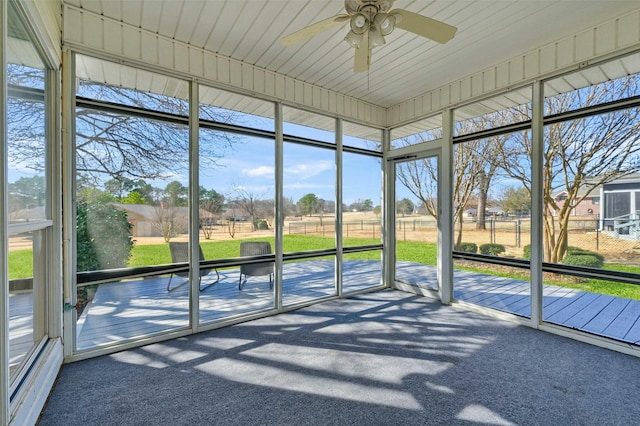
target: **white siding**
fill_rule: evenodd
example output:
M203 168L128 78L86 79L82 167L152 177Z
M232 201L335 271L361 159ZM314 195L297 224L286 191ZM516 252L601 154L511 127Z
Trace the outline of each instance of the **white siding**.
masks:
M496 93L565 71L582 67L619 53L640 49L640 11L636 11L550 44L523 54L467 77L398 104L388 109L386 126L393 127L412 121L442 109Z
M196 78L203 82L249 94L256 94L265 98L337 115L350 120L379 126L385 122L385 110L372 104L316 86L284 76L274 74L266 70L151 33L126 23L119 22L105 18L95 13L65 4L63 38L65 46L86 53L101 56L107 54L113 58L127 61L134 65L145 66L179 75L183 78Z

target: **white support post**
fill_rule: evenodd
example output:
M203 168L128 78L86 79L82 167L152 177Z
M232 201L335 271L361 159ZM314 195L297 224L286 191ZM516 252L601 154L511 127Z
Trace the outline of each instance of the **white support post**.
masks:
M283 110L281 102L274 105L275 111L275 139L274 143L275 147L275 240L275 270L274 279L275 283L274 288L275 307L280 312L282 308L282 281L283 259L283 232L284 224L283 201L283 125Z
M198 332L199 320L199 279L200 275L199 222L199 114L199 85L192 80L189 84L189 170L190 177L189 194L189 240L190 290L190 302L189 306L191 327L194 332Z
M336 174L335 179L336 183L335 190L335 214L334 218L335 238L336 249L335 270L335 290L337 295L341 297L343 293L343 284L342 280L343 276L343 253L342 228L343 218L342 199L343 201L342 192L343 184L342 180L343 176L342 170L343 166L343 120L338 117L335 121L335 138L336 150L335 154Z
M57 69L48 69L47 76L46 109L49 113L47 117L47 138L50 148L48 158L50 166L47 172L50 177L47 195L49 208L48 217L52 217L53 225L51 231L47 233L46 244L49 258L47 274L47 331L50 338L63 338L63 298L62 287L64 283L62 272L64 267L62 253L63 242L62 207L62 182L63 170L61 136L61 75Z
M442 119L443 130L442 139L442 149L439 157L438 174L438 244L437 263L440 301L444 304L449 305L453 298L453 261L452 257L454 228L453 223L453 189L452 185L453 177L453 130L454 122L452 109L448 109L443 112Z
M75 178L76 174L75 163L75 54L65 49L62 53L62 132L62 193L67 195L62 199L62 209L65 213L63 220L63 300L64 311L63 316L63 324L64 354L66 358L71 357L76 347L76 329L77 313L73 308L77 302L76 281L76 249L74 239L76 224L76 193Z
M383 242L383 286L389 288L393 287L395 278L396 244L395 219L395 163L388 160L388 154L390 150L390 130L386 129L382 131L382 143L383 155L381 168L382 178L382 190L383 194L381 211L382 215L381 237Z
M539 81L533 84L532 113L532 155L531 162L532 166L531 203L531 255L530 259L531 305L531 320L532 326L537 328L542 320L542 293L543 275L542 271L543 253L543 219L544 211L543 188L543 165L544 141L543 113L544 99L543 86Z
M7 133L6 120L7 88L6 44L7 34L7 2L3 0L0 4L0 55L2 59L2 70L0 74L0 100L3 106L0 118L0 132L2 141L0 155L0 181L2 185L0 189L0 225L2 229L0 240L0 267L2 283L0 287L0 396L0 425L8 424L10 415L9 384L10 380L9 365L9 308L8 301L9 297L8 288L8 220L7 167Z

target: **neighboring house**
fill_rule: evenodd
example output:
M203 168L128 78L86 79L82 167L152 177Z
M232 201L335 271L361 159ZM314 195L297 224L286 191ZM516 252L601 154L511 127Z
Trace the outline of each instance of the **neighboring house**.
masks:
M47 217L44 206L40 206L30 209L25 209L14 211L9 213L9 223L24 222L35 221L39 220L43 220Z
M133 237L162 237L161 224L171 222L173 229L176 234L183 234L188 233L188 225L189 211L188 207L166 207L147 205L131 204L111 203L117 208L127 213L128 221L132 224L132 228L131 232ZM200 218L210 221L216 220L213 214L205 210L200 209Z
M233 222L243 222L249 220L249 219L246 213L243 209L237 208L229 208L225 210L223 217L227 220Z
M571 214L575 216L580 216L599 215L601 210L601 191L599 186L585 186L579 189L577 198L580 199L587 194L585 198L572 207ZM562 208L567 198L567 191L563 190L553 195L554 200L559 207Z
M604 231L608 231L615 237L631 236L640 238L640 174L631 174L608 182L598 186L593 187L585 199L573 207L572 214L577 216L594 215L600 218L599 228ZM553 196L560 207L566 199L567 191L560 191ZM590 188L585 185L579 193L579 197L583 196Z
M631 174L604 184L601 189L602 204L602 229L612 231L617 235L640 234L640 174Z

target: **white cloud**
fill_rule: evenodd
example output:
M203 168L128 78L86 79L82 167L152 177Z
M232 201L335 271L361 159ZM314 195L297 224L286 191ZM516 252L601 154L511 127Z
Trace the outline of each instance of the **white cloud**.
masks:
M287 168L285 168L284 173L286 175L291 175L303 180L311 177L316 176L326 171L331 170L335 168L335 164L330 161L317 161L319 162L304 164L305 163L300 164Z
M274 167L270 166L258 166L260 167L249 169L247 168L242 170L242 174L251 177L268 177L273 178L275 171Z

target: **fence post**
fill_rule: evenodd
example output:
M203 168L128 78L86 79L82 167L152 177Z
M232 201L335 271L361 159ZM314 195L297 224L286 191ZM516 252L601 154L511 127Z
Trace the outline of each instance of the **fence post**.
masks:
M489 219L490 227L490 243L495 243L495 224L493 218L491 218Z

